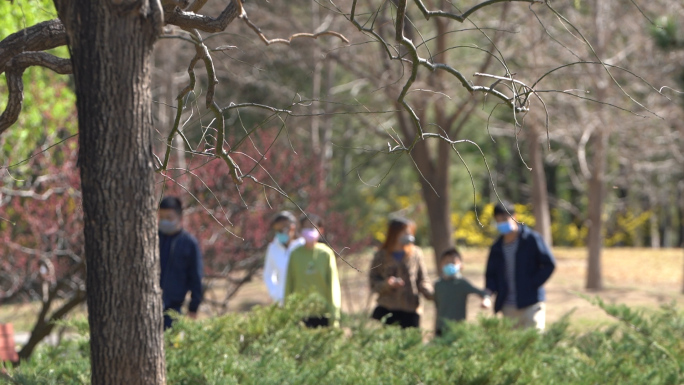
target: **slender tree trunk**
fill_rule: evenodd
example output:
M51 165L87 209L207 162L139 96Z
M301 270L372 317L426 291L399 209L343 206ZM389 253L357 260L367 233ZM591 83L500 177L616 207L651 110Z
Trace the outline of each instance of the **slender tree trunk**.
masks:
M678 215L678 247L684 248L684 181L680 180L677 185ZM682 279L682 283L681 292L684 293L684 268L683 270ZM680 132L684 133L684 125L681 125Z
M603 202L605 195L605 175L607 142L608 136L601 127L601 129L596 130L593 138L594 144L593 166L592 175L589 181L589 192L588 215L589 222L588 243L588 263L586 287L588 289L599 290L603 288L601 264L601 257L603 242L602 227L603 229Z
M333 110L330 102L331 98L330 90L335 86L335 75L337 64L335 61L327 61L327 76L325 88L325 92L327 99L324 108L325 118L322 126L321 141L321 155L320 159L324 175L329 179L330 164L333 154L332 138L333 130L333 120L330 115Z
M657 212L654 210L651 215L649 219L650 231L650 247L653 249L659 249L661 244L661 239L658 225L659 219ZM652 209L658 207L655 205L651 205Z
M603 288L601 265L601 256L603 244L603 207L606 190L605 172L607 159L608 141L610 134L610 126L602 106L597 106L596 115L599 120L599 126L592 137L591 147L593 151L591 177L588 184L589 197L588 208L589 230L587 243L588 247L588 260L586 289L599 290ZM593 43L596 55L601 58L605 58L606 46L609 37L606 21L611 18L610 10L611 6L608 2L596 0L593 5L594 9L594 23L596 36ZM596 100L606 100L607 77L602 68L593 67L592 82L596 90Z
M680 181L677 186L677 201L678 203L677 208L678 218L677 243L677 247L684 247L684 181Z
M321 153L320 122L320 118L318 114L320 111L320 100L322 76L323 62L321 59L321 51L318 45L314 44L312 57L314 67L312 77L312 93L313 105L316 106L313 112L314 114L311 118L311 143L314 157L319 157ZM314 29L318 28L320 24L320 7L318 3L314 1L311 2L312 24Z
M78 2L64 0L56 2L60 17L67 30L72 58L76 88L79 129L79 165L81 173L84 217L85 250L87 269L87 298L91 353L91 380L93 384L165 384L165 366L163 346L161 293L159 286L158 248L153 176L150 65L153 46L161 26L161 15L158 2L145 0L121 2L94 0Z
M526 138L528 143L530 156L530 164L532 176L532 191L531 195L534 215L535 217L535 230L541 234L546 243L550 246L552 245L551 222L547 186L541 145L539 131L534 122L529 127Z

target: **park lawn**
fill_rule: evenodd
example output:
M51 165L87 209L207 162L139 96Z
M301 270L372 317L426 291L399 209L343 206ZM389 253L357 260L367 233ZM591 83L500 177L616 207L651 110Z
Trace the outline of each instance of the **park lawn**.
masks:
M654 308L673 302L682 303L681 290L684 252L680 249L657 249L609 248L604 250L603 257L604 290L596 292L585 290L586 248L554 248L554 254L558 261L558 267L547 284L547 323L556 321L572 310L571 329L577 331L585 331L616 322L601 310L587 302L582 296L599 296L607 303L623 303L635 308ZM349 256L346 263L338 259L342 290L343 312L357 314L370 314L374 305L374 299L369 293L366 273L372 256L370 252ZM228 311L247 311L256 305L265 305L271 303L258 274L253 281L245 285L229 305ZM39 308L39 303L0 306L0 323L12 322L16 331L29 331ZM465 261L464 275L476 286L483 287L484 283L483 277L488 250L480 248L462 248ZM423 306L422 325L429 337L434 327L434 305L427 301ZM468 321L474 321L479 316L491 317L491 311L479 309L479 299L471 295L468 307ZM426 250L425 254L431 279L436 279L436 269L432 253ZM207 318L219 312L204 305L200 310L202 318ZM205 295L222 298L221 287L216 287ZM85 305L75 310L74 315L85 315Z

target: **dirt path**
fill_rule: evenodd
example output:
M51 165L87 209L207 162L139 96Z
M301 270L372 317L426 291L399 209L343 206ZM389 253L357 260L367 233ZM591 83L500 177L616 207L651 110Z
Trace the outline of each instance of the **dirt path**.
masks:
M603 258L605 289L599 292L591 292L584 289L584 274L586 267L584 249L555 249L554 253L558 263L557 269L547 284L547 323L554 322L570 311L574 311L571 317L572 328L579 331L591 329L614 321L601 310L578 295L598 296L608 303L622 303L635 307L654 308L674 301L681 305L683 297L679 292L681 285L682 249L653 250L649 249L606 249ZM339 263L342 287L343 311L348 313L371 312L375 304L369 296L366 274L357 272L343 263ZM263 284L258 278L243 288L228 308L233 311L245 311L258 304L263 305L270 303ZM464 276L479 288L484 286L484 270L487 254L487 249L462 250L466 258ZM478 297L470 296L468 306L468 320L473 321L480 315L492 316L491 310L480 309ZM432 331L434 327L434 305L430 302L424 302L421 324L425 330ZM370 255L362 255L351 260L353 265L364 271L370 260ZM426 255L431 279L437 279L436 270L432 256Z

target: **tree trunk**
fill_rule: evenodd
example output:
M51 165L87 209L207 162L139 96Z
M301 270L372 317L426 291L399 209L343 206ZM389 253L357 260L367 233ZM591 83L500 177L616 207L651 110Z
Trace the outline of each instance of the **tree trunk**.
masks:
M651 215L649 219L650 231L650 247L653 249L659 249L661 244L660 232L658 226L659 218L656 210L653 210ZM656 205L652 205L651 208L657 207Z
M599 120L599 124L592 138L591 147L593 151L591 176L588 184L589 195L588 210L589 228L587 245L588 249L587 274L586 289L599 290L603 288L601 265L601 256L603 244L603 205L606 192L605 170L606 166L608 140L610 133L610 126L603 109L600 105L596 111L596 116ZM595 38L593 42L595 55L601 58L605 56L608 33L606 29L606 20L610 19L610 9L611 5L607 2L596 0L593 5L594 13ZM593 67L592 82L596 91L596 100L606 100L606 88L608 83L603 68Z
M82 185L86 263L87 267L87 298L91 353L91 380L93 384L165 384L165 364L163 347L161 291L159 285L158 248L152 148L152 118L150 80L152 48L161 25L161 12L156 1L109 2L105 0L77 2L64 0L56 2L60 18L67 29L75 79L79 125L79 163Z
M684 194L682 191L684 184L680 181L677 186L677 190L678 209L677 209L679 220L678 229L679 227L678 245L676 246L684 248ZM681 292L684 293L684 271L683 269L682 281L682 285Z
M430 227L430 242L433 247L435 260L439 267L439 257L441 253L453 245L452 238L453 232L450 214L449 188L444 185L433 183L433 187L437 190L437 194L421 177L422 194L427 207Z
M677 185L677 198L678 206L677 204L678 222L678 227L677 234L678 232L677 241L677 247L684 247L684 181L680 181Z
M532 176L532 191L531 195L534 215L535 217L535 230L541 234L545 242L550 246L552 245L551 222L547 186L541 147L540 144L540 136L536 126L532 123L527 132L527 140L529 148L530 158L530 164Z
M451 220L449 178L448 168L451 146L446 142L440 140L437 144L437 159L432 160L428 154L429 149L425 140L417 143L414 149L414 158L422 174L418 176L421 186L422 195L427 207L430 232L430 242L433 248L436 266L439 266L439 257L441 253L453 245L452 237L453 231Z
M439 266L439 254L453 245L452 238L452 229L449 193L449 159L452 149L449 143L442 141L438 141L436 151L428 147L426 140L418 140L411 154L417 168L416 175L421 185L421 192L428 211L430 234L430 242L433 248L435 261ZM410 133L412 132L411 123L397 102L397 116L399 125L404 133L407 143L411 138ZM431 158L431 153L436 153L435 160Z
M313 105L317 107L312 111L313 115L311 118L311 144L314 157L319 157L321 153L320 122L320 117L319 115L321 102L320 101L323 62L321 59L321 50L317 44L313 44L313 49L312 60L313 64L312 85L312 95ZM312 23L314 30L320 26L320 6L316 1L311 2L312 19Z
M603 221L602 215L603 211L603 202L605 194L605 175L607 142L608 136L601 127L595 131L593 139L594 143L594 153L592 161L593 165L592 175L589 181L589 192L588 215L589 222L588 231L588 261L586 289L599 290L603 288L601 266L602 243L603 239L602 233Z

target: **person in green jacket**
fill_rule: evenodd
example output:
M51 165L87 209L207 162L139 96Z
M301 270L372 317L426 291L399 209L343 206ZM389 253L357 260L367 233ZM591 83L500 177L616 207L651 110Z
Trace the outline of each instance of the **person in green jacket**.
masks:
M285 284L285 303L289 296L295 293L305 295L318 294L325 300L328 310L327 314L320 316L311 316L304 319L304 324L309 328L328 326L332 323L335 327L339 325L341 302L341 292L335 255L332 249L326 245L318 242L320 236L323 231L323 223L320 217L310 214L300 219L301 236L305 239L305 244L293 250L290 255Z

